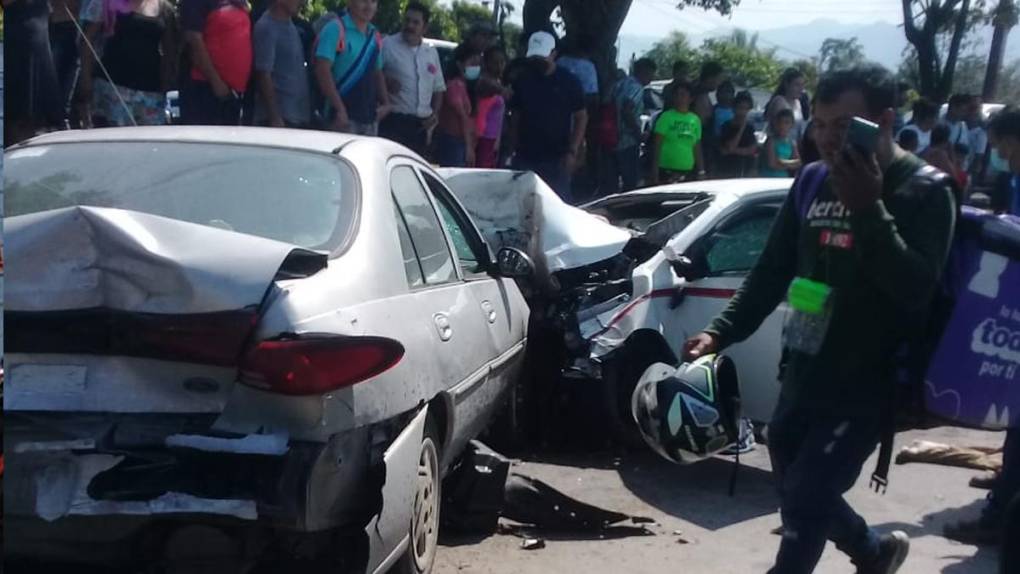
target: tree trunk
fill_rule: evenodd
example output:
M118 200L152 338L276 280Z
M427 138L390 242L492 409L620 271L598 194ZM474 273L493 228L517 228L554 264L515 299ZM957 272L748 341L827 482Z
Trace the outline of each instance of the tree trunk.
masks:
M997 95L999 80L1005 52L1007 37L1012 27L1016 25L1016 7L1012 0L1000 0L993 21L994 29L983 88L982 96L985 101L994 101Z
M949 51L942 69L941 77L938 86L938 101L943 101L949 98L952 89L956 65L962 44L963 39L967 32L967 24L970 8L970 0L963 0L956 18L952 39L950 44Z

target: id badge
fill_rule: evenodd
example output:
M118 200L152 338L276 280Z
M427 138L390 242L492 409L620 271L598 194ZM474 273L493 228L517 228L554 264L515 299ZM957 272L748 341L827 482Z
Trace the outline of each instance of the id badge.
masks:
M788 298L792 311L788 317L783 331L784 345L788 349L813 356L818 354L824 341L831 321L834 297L832 288L826 284L804 278L795 278L788 293Z

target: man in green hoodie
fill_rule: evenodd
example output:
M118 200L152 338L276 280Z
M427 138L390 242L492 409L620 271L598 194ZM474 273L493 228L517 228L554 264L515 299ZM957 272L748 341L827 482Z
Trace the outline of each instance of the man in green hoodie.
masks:
M954 228L956 208L951 183L894 143L896 83L887 71L871 66L827 74L819 83L813 116L816 138L823 160L802 172L774 224L763 254L726 309L701 333L685 343L685 357L690 359L719 351L750 336L789 294L791 310L784 334L784 352L780 398L769 428L769 449L781 499L783 537L772 574L812 573L828 539L850 556L861 574L897 572L909 550L909 541L902 531L880 536L843 500L891 419L895 391L894 360L904 341L921 330L945 265ZM856 116L880 125L874 154L846 144L848 129ZM813 303L805 303L804 293L813 294Z

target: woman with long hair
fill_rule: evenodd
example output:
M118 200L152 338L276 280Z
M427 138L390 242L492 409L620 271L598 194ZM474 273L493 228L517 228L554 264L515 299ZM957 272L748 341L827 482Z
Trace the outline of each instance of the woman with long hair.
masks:
M100 67L90 49L83 47L79 97L89 108L85 119L86 125L108 126L155 125L166 124L165 95L174 83L177 55L177 31L175 8L166 0L89 0L82 18L87 24L85 32L90 44L102 46Z
M766 122L770 127L778 113L783 110L791 110L794 117L794 128L791 135L794 141L799 141L804 129L806 115L801 99L805 89L805 77L803 72L796 68L788 68L782 74L777 88L765 109Z

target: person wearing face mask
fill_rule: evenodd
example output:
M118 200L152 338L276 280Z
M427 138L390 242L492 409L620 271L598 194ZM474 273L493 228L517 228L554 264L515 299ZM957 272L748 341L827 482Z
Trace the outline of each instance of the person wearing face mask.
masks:
M437 164L446 167L475 167L476 141L475 121L472 116L472 105L466 82L478 80L481 73L481 54L474 50L471 44L460 44L455 50L452 61L449 65L446 76L447 87L439 116L438 127L435 139Z
M426 152L428 132L437 126L446 88L439 54L435 48L423 41L430 21L431 11L427 6L419 2L412 2L406 7L402 32L387 37L383 43L383 72L385 76L393 111L380 123L380 136L397 142L424 156Z
M822 161L803 167L772 226L767 243L748 277L727 306L702 333L685 342L685 361L716 353L751 336L781 302L789 300L790 310L783 338L782 390L769 427L769 451L780 499L783 535L771 574L812 573L829 540L850 557L861 574L894 574L909 553L909 539L903 531L879 534L844 499L872 452L895 428L896 354L905 342L923 332L947 260L955 226L956 203L950 179L899 147L894 140L896 82L886 70L875 65L828 73L818 82L812 119ZM878 125L873 146L864 148L846 143L851 124L859 117ZM872 477L877 485L886 482L881 466Z

